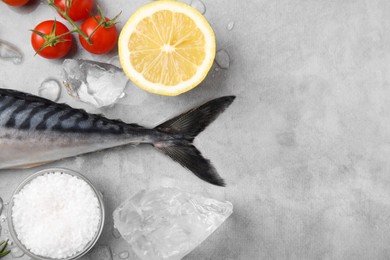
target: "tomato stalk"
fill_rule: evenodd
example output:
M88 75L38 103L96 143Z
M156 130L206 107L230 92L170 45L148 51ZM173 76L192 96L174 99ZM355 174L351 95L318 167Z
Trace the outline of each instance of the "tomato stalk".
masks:
M75 23L76 19L71 18L72 14L71 8L73 3L77 3L73 0L60 1L60 4L56 4L57 0L47 0L48 5L52 7L65 19L71 24L72 28L71 30L68 30L62 23L58 22L60 26L66 28L66 32L62 29L61 33L57 32L60 35L56 35L57 22L54 20L48 29L43 32L35 28L32 32L41 37L35 38L32 37L32 42L34 38L41 43L34 47L36 54L41 54L44 49L48 47L53 47L57 45L55 44L66 42L72 42L71 37L67 35L75 33L79 34L79 39L82 44L84 48L86 48L84 44L88 46L95 46L92 40L101 42L100 36L96 39L97 32L101 31L98 29L104 28L104 30L112 30L113 26L116 32L115 24L117 19L121 13L117 14L114 18L110 20L104 16L103 12L98 4L98 16L92 16L88 19L93 19L96 23L92 30L92 34L84 30L83 25L81 25L81 28ZM65 35L67 39L63 39Z
M70 8L71 4L72 6L72 1L74 0L66 0L65 9L65 11L68 15Z
M69 8L66 9L66 11L62 11L57 5L56 6L53 0L48 0L48 5L51 6L60 14L71 24L73 28L70 32L74 33L75 32L82 36L89 44L92 44L92 42L88 36L83 32L69 16L68 13ZM69 0L67 5L67 7L69 3L69 7L70 5L72 0Z
M89 40L100 27L106 28L110 28L114 26L118 23L116 21L119 16L120 16L122 12L119 12L114 18L109 21L106 21L106 19L104 15L102 10L98 4L97 7L100 18L100 20L98 20L94 15L93 19L98 23L98 25L92 32L89 36ZM90 44L92 43L87 42Z

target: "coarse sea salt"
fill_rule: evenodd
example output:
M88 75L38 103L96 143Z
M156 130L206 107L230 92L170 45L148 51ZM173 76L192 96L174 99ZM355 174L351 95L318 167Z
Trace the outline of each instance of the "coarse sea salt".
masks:
M21 189L19 193L14 196L12 212L12 220L15 231L20 242L31 252L36 255L58 259L70 257L82 251L95 236L98 231L101 219L101 211L98 199L94 191L88 183L77 177L69 174L58 172L52 172L37 177L32 180Z

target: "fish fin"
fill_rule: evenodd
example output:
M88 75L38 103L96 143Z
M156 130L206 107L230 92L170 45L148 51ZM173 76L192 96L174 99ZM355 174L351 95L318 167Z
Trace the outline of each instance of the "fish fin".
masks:
M236 96L225 96L210 101L198 107L192 109L161 124L156 127L157 130L167 133L176 134L181 134L188 139L187 140L192 142L195 137L201 132L221 114L234 100Z
M44 165L52 162L53 161L49 161L45 162L42 162L29 164L17 166L16 167L12 167L12 169L27 169L36 167Z
M209 160L203 157L201 153L192 143L195 137L207 127L212 122L232 103L236 96L226 96L212 100L196 108L190 110L182 114L167 121L156 127L159 131L173 135L175 139L167 141L159 141L153 144L155 148L172 158L172 159L191 171L200 178L212 184L220 186L225 186L225 183Z
M180 164L184 167L188 169L201 179L212 184L220 186L225 186L225 183L209 160L203 157L201 153L195 146L188 142L181 143L158 143L154 146L162 152L167 155Z

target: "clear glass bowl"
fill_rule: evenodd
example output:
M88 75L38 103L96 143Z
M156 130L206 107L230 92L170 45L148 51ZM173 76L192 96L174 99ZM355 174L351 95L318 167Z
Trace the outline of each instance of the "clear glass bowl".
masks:
M39 171L31 175L27 178L21 183L19 185L14 192L11 199L8 210L8 221L9 229L11 236L18 247L27 255L34 259L41 260L58 260L58 258L50 258L37 255L34 254L26 248L18 238L15 230L13 225L12 216L12 210L14 202L13 200L15 195L19 193L23 188L27 184L37 177L48 173L57 172L62 172L70 175L75 176L83 180L92 188L98 199L101 213L101 216L99 226L94 238L89 242L83 250L72 256L67 258L61 258L61 260L74 260L79 258L86 254L96 243L100 236L102 232L104 224L105 216L105 210L102 195L92 184L88 179L79 173L72 170L67 169L63 168L51 168Z

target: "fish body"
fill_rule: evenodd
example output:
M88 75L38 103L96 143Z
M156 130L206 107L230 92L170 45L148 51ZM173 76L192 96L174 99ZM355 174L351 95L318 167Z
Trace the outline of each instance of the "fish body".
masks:
M213 100L199 107L182 114L152 129L146 128L136 124L128 124L118 120L108 119L101 115L92 114L80 109L75 109L65 104L59 104L46 99L14 90L0 89L0 169L22 167L37 165L70 157L124 145L150 144L188 169L204 180L216 185L224 185L223 181L209 160L205 159L201 154L192 144L193 139L227 107L232 103L234 97L224 97Z

